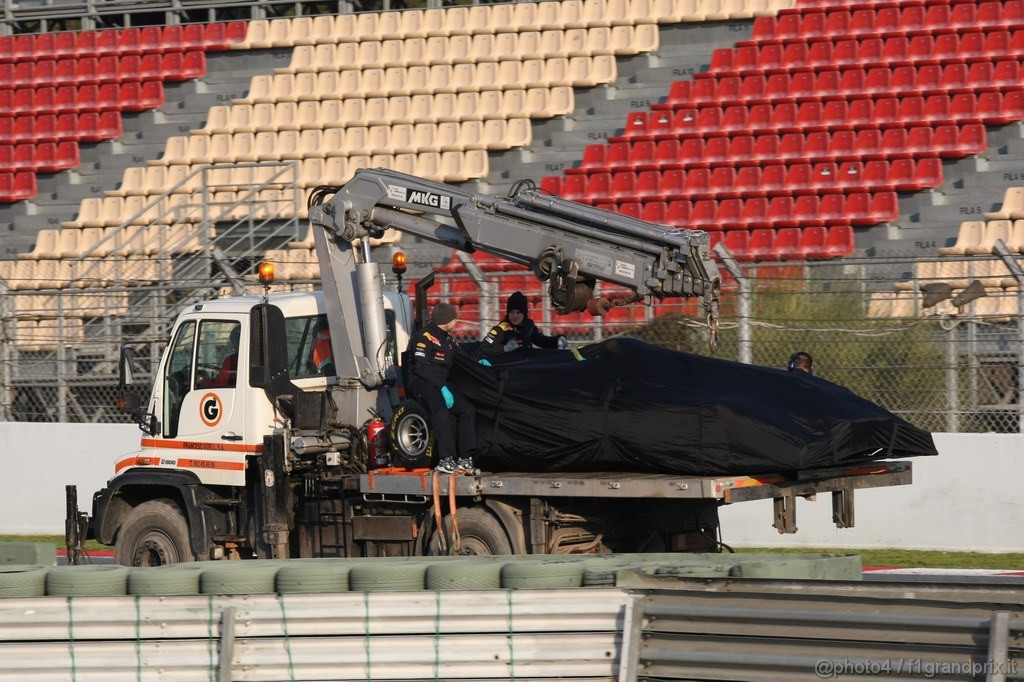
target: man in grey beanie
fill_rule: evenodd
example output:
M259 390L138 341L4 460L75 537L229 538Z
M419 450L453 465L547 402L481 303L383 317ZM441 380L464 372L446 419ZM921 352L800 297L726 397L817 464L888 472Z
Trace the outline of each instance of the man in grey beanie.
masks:
M475 411L470 402L446 385L456 353L466 353L450 335L457 323L456 309L448 303L440 302L433 308L430 323L411 338L410 345L412 359L410 393L428 409L435 435L439 461L436 470L448 473L459 471L470 472L475 470L472 456L476 449ZM456 417L458 428L457 446L451 415Z

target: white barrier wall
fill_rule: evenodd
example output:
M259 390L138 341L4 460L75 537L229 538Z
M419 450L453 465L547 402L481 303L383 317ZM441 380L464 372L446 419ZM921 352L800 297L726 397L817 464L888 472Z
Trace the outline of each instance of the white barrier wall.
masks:
M940 456L913 458L913 485L855 491L855 528L836 529L831 520L831 494L822 495L815 501L797 500L796 510L797 534L781 536L772 526L773 505L770 500L743 503L721 509L720 516L724 542L738 546L777 547L877 548L993 552L1024 552L1024 535L1020 527L1024 514L1024 497L1021 493L1024 473L1024 436L993 434L933 434Z
M103 487L114 472L113 465L118 456L138 449L142 433L136 426L118 424L21 423L0 422L0 460L3 464L4 475L0 477L0 534L64 534L65 484L78 485L79 509L91 514L92 493Z
M725 542L738 546L858 548L892 548L995 552L1024 552L1024 535L1020 531L1020 520L1024 518L1024 497L1019 490L1024 477L1024 436L988 434L935 434L940 456L914 459L914 482L912 486L856 491L856 527L839 530L831 524L831 495L820 496L817 501L797 500L797 534L780 536L772 526L772 501L749 502L723 508L720 515ZM141 433L134 425L0 423L0 453L6 474L0 478L0 534L64 534L65 484L78 484L80 509L91 512L92 493L105 485L117 456L137 449Z

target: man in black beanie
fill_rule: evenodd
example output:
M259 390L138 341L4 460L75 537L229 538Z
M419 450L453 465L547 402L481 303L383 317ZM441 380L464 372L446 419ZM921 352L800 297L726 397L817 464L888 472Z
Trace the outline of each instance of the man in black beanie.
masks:
M411 338L412 363L409 389L412 395L429 410L437 445L439 461L436 470L452 474L457 471L471 472L475 470L472 458L476 449L475 412L471 403L446 385L456 353L465 353L450 335L457 323L456 308L442 301L433 308L430 323ZM452 413L458 420L458 448L456 448L455 430L451 418Z
M526 296L517 290L508 297L506 317L491 329L480 345L479 354L484 358L496 356L509 351L536 347L546 349L567 349L568 345L564 336L553 337L542 334L528 314L528 304Z

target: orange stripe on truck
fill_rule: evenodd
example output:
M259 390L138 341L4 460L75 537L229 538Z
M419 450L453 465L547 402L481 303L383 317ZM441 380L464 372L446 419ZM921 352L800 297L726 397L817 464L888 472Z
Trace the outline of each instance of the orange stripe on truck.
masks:
M263 451L263 444L243 444L168 440L160 439L144 439L140 440L143 447L165 448L170 449L202 450L228 452L240 452L259 453Z
M183 458L179 458L174 465L178 468L187 468L217 470L243 471L245 464L241 462L233 462L214 460ZM115 473L132 466L155 466L160 464L161 458L157 457L139 456L119 461L115 467Z

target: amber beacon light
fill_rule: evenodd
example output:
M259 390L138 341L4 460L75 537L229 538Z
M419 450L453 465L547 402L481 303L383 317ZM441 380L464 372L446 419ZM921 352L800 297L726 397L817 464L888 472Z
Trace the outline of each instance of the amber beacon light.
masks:
M275 272L274 264L267 262L262 262L258 268L258 276L261 283L268 286L274 282Z
M406 255L402 252L396 252L392 258L392 270L397 276L405 273L407 269L407 260Z

